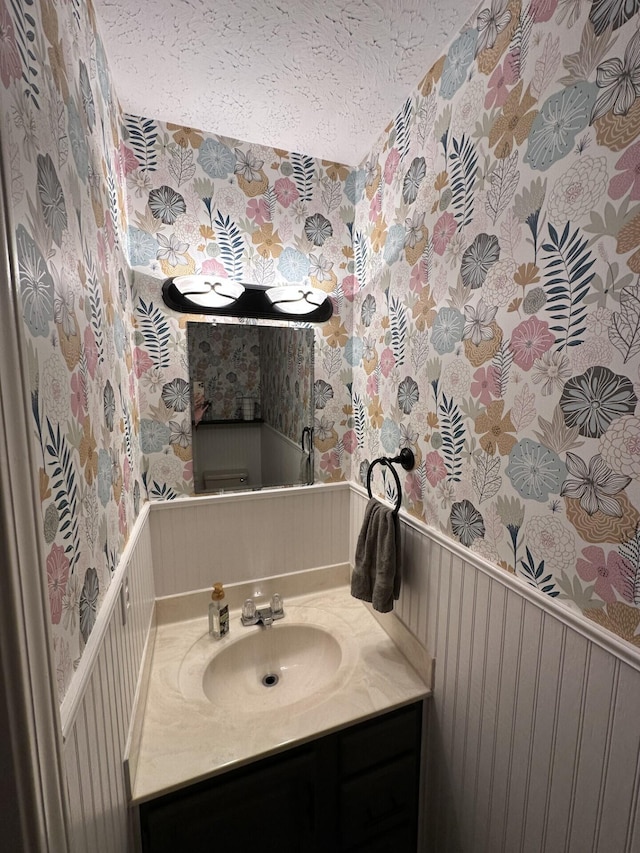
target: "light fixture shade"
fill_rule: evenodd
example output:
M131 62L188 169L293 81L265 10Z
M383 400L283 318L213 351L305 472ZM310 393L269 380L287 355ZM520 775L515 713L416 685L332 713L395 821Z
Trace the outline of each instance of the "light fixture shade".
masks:
M204 275L186 275L173 278L174 285L181 295L185 297L191 302L205 308L223 308L232 304L243 294L245 289L243 285L231 280L217 279Z
M291 285L268 288L265 293L273 307L285 313L298 315L311 313L319 308L327 298L327 294L323 291L305 284L295 284Z

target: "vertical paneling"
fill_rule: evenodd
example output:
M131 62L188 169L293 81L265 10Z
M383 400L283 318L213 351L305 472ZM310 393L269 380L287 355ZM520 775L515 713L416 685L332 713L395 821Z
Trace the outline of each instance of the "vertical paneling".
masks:
M156 595L160 597L205 588L217 580L229 583L347 562L349 558L349 519L350 489L346 485L283 489L241 495L225 495L152 505L150 515Z
M429 716L426 785L424 795L426 818L426 851L440 853L640 853L640 725L640 671L617 655L615 642L595 641L586 626L583 633L562 617L562 608L498 575L460 557L430 536L427 527L403 523L403 587L395 612L436 659L434 689ZM367 498L353 490L349 549L353 556Z
M119 596L108 614L101 645L86 675L79 704L64 732L64 757L71 827L73 853L130 853L134 850L129 823L129 812L123 768L124 753L136 685L150 623L155 594L148 517L146 513L139 528L131 535L136 537L126 565L118 568L117 577L128 577L131 605L123 626Z

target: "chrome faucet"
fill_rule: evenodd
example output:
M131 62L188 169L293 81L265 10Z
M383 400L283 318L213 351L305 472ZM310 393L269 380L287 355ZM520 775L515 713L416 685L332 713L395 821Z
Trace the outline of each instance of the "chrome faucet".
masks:
M244 626L250 626L260 624L266 629L272 627L273 621L284 617L283 601L280 595L276 593L271 597L270 604L266 605L262 604L257 605L255 601L250 598L245 601L242 608L241 621Z

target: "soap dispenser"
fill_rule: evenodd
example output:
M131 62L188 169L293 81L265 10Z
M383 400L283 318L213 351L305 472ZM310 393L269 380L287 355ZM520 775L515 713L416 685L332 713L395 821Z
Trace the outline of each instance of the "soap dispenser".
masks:
M225 595L222 583L215 583L213 589L211 596L212 600L209 605L209 633L218 640L229 632L229 613L228 604L224 601Z

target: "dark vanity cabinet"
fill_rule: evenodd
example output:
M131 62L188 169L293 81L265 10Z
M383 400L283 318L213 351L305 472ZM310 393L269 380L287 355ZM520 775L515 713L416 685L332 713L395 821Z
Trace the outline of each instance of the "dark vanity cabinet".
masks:
M418 702L216 777L146 803L139 806L143 853L208 853L221 850L227 853L392 853L416 853L417 839L421 736L423 705Z

